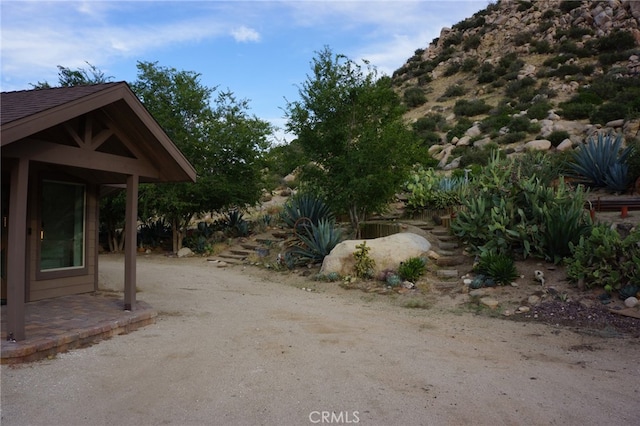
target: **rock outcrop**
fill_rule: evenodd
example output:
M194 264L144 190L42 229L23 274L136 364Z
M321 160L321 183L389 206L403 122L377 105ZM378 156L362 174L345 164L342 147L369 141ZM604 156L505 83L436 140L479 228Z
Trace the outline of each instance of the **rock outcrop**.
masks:
M349 275L353 275L354 271L355 260L353 253L357 251L356 247L366 241L366 245L371 248L368 254L375 262L375 274L388 269L397 270L400 263L412 257L421 257L426 256L431 247L431 245L428 240L421 236L413 233L403 232L380 238L365 240L347 240L338 244L324 260L320 272L322 274L326 274L334 272L344 276Z

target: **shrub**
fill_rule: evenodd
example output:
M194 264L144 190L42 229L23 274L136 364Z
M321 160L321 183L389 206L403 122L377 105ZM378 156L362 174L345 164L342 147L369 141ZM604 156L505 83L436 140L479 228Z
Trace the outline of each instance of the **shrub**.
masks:
M599 52L618 51L622 51L634 48L636 44L633 34L628 31L620 29L614 29L609 35L598 38L597 43L597 48Z
M627 105L614 102L606 102L598 107L591 113L589 118L591 123L596 124L605 124L610 121L628 117L629 111Z
M486 166L491 159L492 151L498 151L498 145L492 142L480 148L471 146L472 147L466 147L459 153L462 157L460 161L460 168L474 168L471 166ZM454 150L457 151L458 147Z
M442 97L444 98L448 98L460 96L464 95L466 92L465 88L458 84L454 84L456 85L451 85L446 88L444 93Z
M414 131L419 134L424 131L433 131L442 130L442 129L446 123L446 119L440 114L436 113L429 113L423 117L419 118L412 126Z
M590 103L584 103L569 102L561 104L560 115L569 120L577 120L589 118L589 116L596 110L596 106Z
M549 53L553 50L551 45L548 41L544 40L540 40L538 41L533 41L532 46L534 51L540 54L545 54Z
M446 137L449 142L455 137L459 138L463 136L466 131L471 127L473 123L466 117L461 117L463 118L459 119L455 126L454 126L447 132Z
M172 231L171 226L163 217L156 220L151 220L144 223L140 226L137 235L138 245L146 247L160 247L163 243L171 240L172 236ZM188 247L187 242L183 244Z
M483 100L471 100L461 99L456 102L453 109L455 114L458 116L462 116L471 117L486 113L491 110L491 106L486 104Z
M534 167L528 168L511 159L500 159L495 153L489 162L471 182L470 195L463 199L463 207L451 225L452 232L467 244L471 253L480 254L487 252L513 257L519 254L524 257L533 256L556 260L565 252L569 242L576 242L589 218L584 209L585 194L581 189L571 190L563 184L554 189L543 185ZM565 234L558 235L553 227L563 225ZM536 160L540 166L544 167L544 163Z
M522 32L518 33L513 37L513 41L516 46L521 46L525 44L531 42L529 41L533 38L533 34L531 32L527 31L528 32Z
M510 144L524 140L528 134L526 131L516 131L514 132L510 132L496 139L495 138L495 142L500 145L505 145Z
M552 106L549 102L545 101L539 101L541 102L536 102L530 106L527 110L527 115L530 119L534 119L541 120L547 118L549 112L552 108Z
M478 66L479 64L477 58L473 57L467 57L463 62L461 66L461 70L464 72L471 72L475 70Z
M510 132L528 132L530 128L531 124L530 119L526 116L516 116L511 119L508 126Z
M481 70L477 78L477 83L482 84L491 83L498 79L497 73L493 70L492 66L491 69L481 69Z
M640 269L636 267L640 262L640 229L635 229L623 241L618 232L606 224L598 224L592 227L591 231L580 238L578 243L570 245L571 249L571 256L566 259L568 277L571 281L587 287L602 286L608 291L619 290L630 284L636 284L640 282Z
M552 146L557 147L561 142L570 137L569 133L565 131L561 131L555 130L545 138L550 141L552 144Z
M363 241L362 243L356 246L356 250L353 254L355 259L354 272L357 277L362 278L369 279L373 277L375 272L375 260L369 256L370 247L366 247L366 241Z
M444 39L443 44L444 47L452 47L457 45L461 43L462 41L462 34L458 32L452 32Z
M431 168L419 167L412 172L408 180L405 184L405 188L409 193L407 205L410 210L419 210L425 208L436 209L440 209L460 204L460 195L463 190L463 179L454 179L446 182Z
M505 94L507 97L514 98L518 96L524 89L535 85L536 81L534 78L528 76L520 80L516 80L509 82L505 88Z
M476 268L478 272L486 275L492 278L497 284L504 285L508 285L518 277L518 272L513 258L505 254L500 254L489 252L484 252L480 257Z
M416 107L421 105L426 102L426 97L423 89L419 87L413 87L408 89L404 93L404 100L407 106L412 107Z
M582 5L582 1L570 0L564 0L558 6L559 10L563 13L568 13Z
M403 262L401 262L398 269L398 273L402 279L415 283L424 273L426 268L426 264L424 259L419 257L412 257Z
M454 75L460 70L461 66L461 64L457 62L453 62L448 65L443 74L446 77Z
M481 39L480 35L476 34L471 36L464 40L463 45L463 49L466 51L473 49L475 49L479 47L481 43Z
M562 64L555 70L549 73L548 72L548 76L555 76L560 78L564 78L565 76L576 75L582 73L582 69L579 65L573 64Z
M612 65L618 62L626 61L630 55L628 53L615 51L613 52L605 52L598 55L598 60L602 66L607 66Z

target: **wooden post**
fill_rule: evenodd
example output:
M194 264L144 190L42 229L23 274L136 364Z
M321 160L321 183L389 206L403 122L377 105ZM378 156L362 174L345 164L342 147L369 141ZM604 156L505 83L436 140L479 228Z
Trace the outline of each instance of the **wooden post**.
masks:
M628 215L628 206L622 206L621 209L621 218L626 218Z
M136 271L137 241L137 221L139 176L135 175L131 175L127 177L126 198L125 238L125 271L124 294L124 310L131 310L135 308L136 298Z
M7 339L22 340L26 339L25 324L25 314L26 270L27 209L29 172L29 159L20 158L11 171L9 201L7 272Z

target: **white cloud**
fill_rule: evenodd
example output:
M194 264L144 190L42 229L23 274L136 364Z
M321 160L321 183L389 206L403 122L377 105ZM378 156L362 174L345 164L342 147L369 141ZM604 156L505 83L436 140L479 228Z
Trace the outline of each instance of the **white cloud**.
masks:
M253 29L245 26L240 26L240 27L233 29L231 32L232 35L237 42L256 42L260 41L260 34Z

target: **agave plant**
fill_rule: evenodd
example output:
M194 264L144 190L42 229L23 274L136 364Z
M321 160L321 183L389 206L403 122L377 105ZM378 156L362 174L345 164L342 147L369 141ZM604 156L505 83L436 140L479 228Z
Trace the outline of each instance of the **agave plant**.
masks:
M579 178L583 178L587 183L595 187L603 187L618 190L624 184L624 191L628 183L628 166L626 162L633 149L632 145L622 150L622 135L614 136L610 134L604 136L601 132L596 139L592 138L588 139L587 143L575 151L573 157L573 161L569 166L573 172L577 174Z
M235 208L224 215L223 221L223 225L231 235L241 237L249 235L249 224L244 218L244 214Z
M302 223L310 223L318 227L321 220L325 220L329 222L333 222L335 218L328 205L320 198L314 194L310 193L302 193L294 196L284 205L284 209L281 214L281 218L288 227L293 228L297 228Z
M336 228L334 222L326 219L320 219L317 225L311 224L296 235L300 243L293 246L288 251L298 259L298 263L321 262L342 239L342 235L340 230Z

